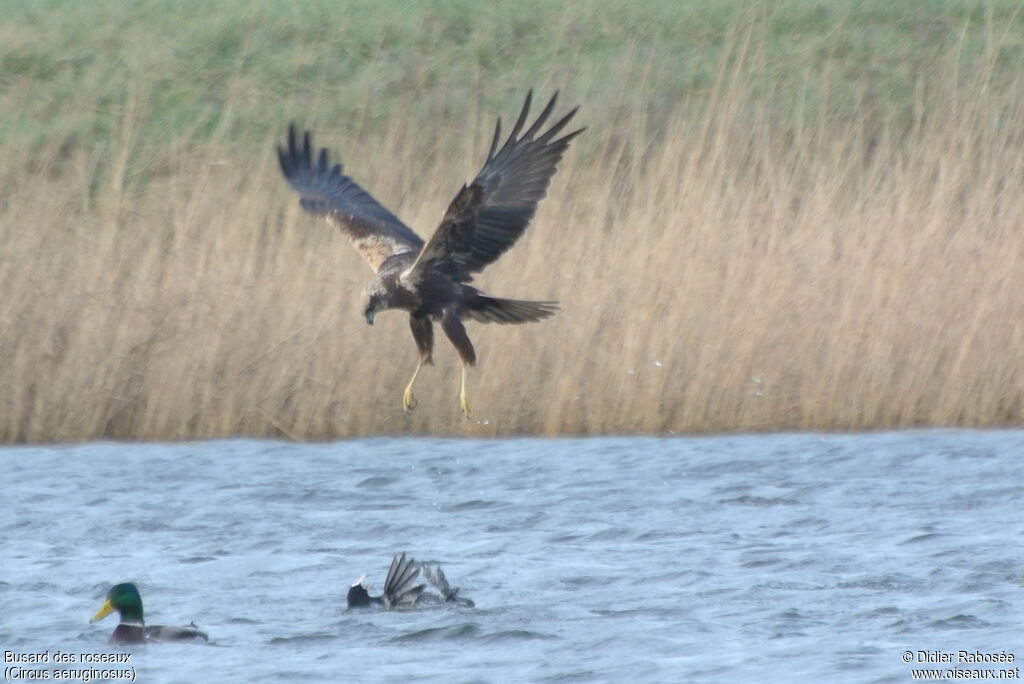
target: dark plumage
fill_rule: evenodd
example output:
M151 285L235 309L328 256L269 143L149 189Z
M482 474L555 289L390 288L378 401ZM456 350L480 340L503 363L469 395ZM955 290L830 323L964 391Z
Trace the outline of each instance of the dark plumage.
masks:
M474 607L474 601L458 596L459 590L451 587L439 565L430 566L418 563L404 553L394 556L385 580L383 592L380 596L369 596L370 585L365 582L365 574L349 587L347 595L347 604L349 608L357 608L379 606L388 609L414 606L426 601L442 602L468 607ZM423 583L415 584L421 573L440 594L440 598L425 592L426 587Z
M476 353L461 321L467 318L481 322L520 323L539 321L554 314L558 302L509 300L491 297L468 284L475 274L497 259L517 241L530 223L571 140L584 129L557 137L577 112L575 108L546 129L542 130L556 104L557 92L531 126L524 131L532 98L532 90L509 136L501 146L501 124L499 118L486 161L474 180L457 193L430 241L426 244L408 227L341 171L341 164L330 165L326 148L315 154L309 131L300 138L294 126L289 128L287 144L277 150L283 174L301 197L300 205L311 214L324 218L342 230L377 275L364 290L363 315L371 325L377 312L389 309L403 309L410 313L410 327L419 352L419 363L403 395L403 407L407 412L417 405L412 388L422 364L432 363L433 322L438 322L463 361L460 405L467 418L471 413L466 391L466 368L476 364Z
M141 597L136 586L131 583L123 583L114 586L107 592L104 603L89 622L97 622L116 610L121 620L108 641L112 644L141 644L151 642L182 641L208 641L207 634L198 629L194 622L185 627L154 625L144 625L143 610Z
M349 587L347 598L348 608L367 607L377 605L389 609L413 605L426 588L423 584L414 584L421 571L413 559L407 559L406 553L394 556L386 577L383 592L380 596L370 596L368 592L370 585L365 584L365 574Z

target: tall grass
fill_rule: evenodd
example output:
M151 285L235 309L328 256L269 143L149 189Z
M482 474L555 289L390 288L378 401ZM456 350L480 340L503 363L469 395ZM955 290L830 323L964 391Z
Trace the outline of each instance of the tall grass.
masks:
M658 20L629 37L593 5L563 5L543 29L561 51L548 63L527 49L529 64L489 77L493 26L466 9L458 61L417 66L388 77L389 31L445 32L454 15L440 13L440 26L395 28L385 20L368 34L363 77L347 77L345 92L314 65L318 18L274 17L294 60L252 67L264 54L266 16L246 14L210 39L228 42L205 58L222 60L214 83L176 104L167 91L182 86L177 52L152 62L75 71L76 86L55 76L65 65L41 48L21 62L5 56L0 105L13 115L0 133L0 441L69 441L96 438L180 439L244 435L317 439L383 433L486 435L801 429L847 430L928 425L990 426L1021 423L1024 405L1024 79L1008 64L1021 54L1018 16L937 14L943 26L912 26L928 56L890 71L886 54L859 56L865 78L850 79L847 51L859 19L830 14L795 47L779 47L797 28L779 28L788 15L754 7L706 29L709 59L673 70L672 35L650 42ZM417 412L404 416L399 399L417 358L404 313L382 314L369 329L356 309L359 291L372 275L343 237L305 215L280 177L272 151L289 119L317 128L317 142L339 151L349 173L426 237L461 183L477 172L496 116L513 117L528 84L542 97L561 85L563 108L579 102L586 133L573 146L525 239L478 279L484 290L500 296L561 300L561 313L542 324L512 327L469 325L481 363L471 375L472 422L458 411L458 366L454 351L439 335L435 366L419 376ZM146 35L123 29L115 54L135 54ZM601 30L621 40L603 54Z

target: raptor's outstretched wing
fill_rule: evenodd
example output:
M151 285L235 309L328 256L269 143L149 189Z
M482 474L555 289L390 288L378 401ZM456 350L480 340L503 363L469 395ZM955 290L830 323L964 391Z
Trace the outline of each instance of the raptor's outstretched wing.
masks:
M305 131L300 145L296 129L293 124L289 128L287 146L277 148L281 170L293 188L301 195L300 204L308 213L325 218L344 233L375 272L386 259L396 254L419 251L423 246L422 239L349 177L343 174L341 164L330 165L327 149L321 149L314 161L311 133Z
M464 186L451 203L441 223L405 277L415 280L426 272L440 271L457 280L469 281L472 273L480 271L511 247L523 233L536 212L537 205L545 197L549 184L570 141L584 129L555 138L578 111L573 109L544 132L539 132L556 104L557 92L529 129L521 134L529 113L532 96L532 90L527 96L521 113L507 140L499 150L501 123L499 118L485 164L471 184Z

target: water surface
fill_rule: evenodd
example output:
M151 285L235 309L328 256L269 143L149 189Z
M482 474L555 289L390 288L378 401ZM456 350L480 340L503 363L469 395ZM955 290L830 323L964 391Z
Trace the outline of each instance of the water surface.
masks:
M1024 432L927 431L865 435L488 440L379 439L315 445L254 441L224 441L182 444L97 444L0 449L5 482L0 508L4 558L0 572L0 644L16 652L117 653L105 643L117 619L88 624L111 583L130 580L140 585L149 623L197 623L212 635L211 646L157 645L131 651L139 682L356 681L798 681L911 682L911 667L900 660L903 650L1008 652L1024 658L1020 580L1024 573L1021 458ZM343 602L347 585L365 572L380 587L392 553L401 551L441 565L477 608L347 613Z

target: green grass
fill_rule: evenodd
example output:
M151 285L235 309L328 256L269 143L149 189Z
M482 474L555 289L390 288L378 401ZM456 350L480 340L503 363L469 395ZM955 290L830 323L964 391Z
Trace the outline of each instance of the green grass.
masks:
M778 118L829 116L853 118L863 106L875 110L880 123L911 119L915 92L937 61L956 53L965 73L992 56L992 87L1012 84L1024 59L1024 23L1019 2L955 2L940 0L841 2L783 0L770 3L656 1L547 3L420 2L416 3L227 1L214 2L41 1L0 3L5 19L0 36L0 145L109 149L127 99L143 95L147 111L140 123L136 165L154 164L170 142L196 143L213 139L245 146L239 154L259 155L250 145L279 131L282 120L296 119L342 137L380 135L390 118L389 104L417 92L408 115L432 126L444 125L454 109L494 110L528 86L564 89L568 98L619 119L630 113L629 88L642 85L651 96L644 109L648 127L656 133L680 107L700 107L708 98L732 32L750 30L762 34L756 88L771 96Z

